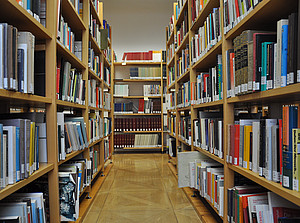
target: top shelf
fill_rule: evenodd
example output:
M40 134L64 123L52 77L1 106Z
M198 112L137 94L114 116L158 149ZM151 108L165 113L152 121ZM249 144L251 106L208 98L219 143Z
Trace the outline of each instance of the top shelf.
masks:
M114 62L114 65L117 66L126 66L141 65L161 65L161 62Z
M22 6L18 4L16 0L4 0L6 1L1 1L0 14L0 18L1 22L8 22L12 25L18 28L19 31L28 31L32 33L37 39L52 39L52 34L39 22L25 10Z
M98 24L101 26L102 26L102 21L98 14L94 5L91 0L89 0L91 7L90 7L93 18L95 18L96 19Z
M64 18L70 26L73 31L77 32L81 32L82 30L86 30L86 27L82 19L76 11L70 0L62 0L61 3L62 10L62 14Z

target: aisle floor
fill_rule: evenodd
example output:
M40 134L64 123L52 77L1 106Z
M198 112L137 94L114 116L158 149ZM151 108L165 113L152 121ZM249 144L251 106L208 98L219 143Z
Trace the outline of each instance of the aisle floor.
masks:
M177 187L177 182L167 164L168 158L166 154L116 154L113 158L114 166L99 191L96 198L83 222L88 223L160 223L197 223L201 221L188 199L182 190Z

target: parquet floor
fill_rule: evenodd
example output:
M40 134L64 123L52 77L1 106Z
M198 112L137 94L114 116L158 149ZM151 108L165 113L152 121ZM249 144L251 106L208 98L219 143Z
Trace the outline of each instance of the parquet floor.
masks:
M86 223L174 223L196 223L201 222L198 216L183 191L177 187L177 183L167 164L167 154L116 154L113 159L114 165L112 169L98 193L96 198L83 222Z

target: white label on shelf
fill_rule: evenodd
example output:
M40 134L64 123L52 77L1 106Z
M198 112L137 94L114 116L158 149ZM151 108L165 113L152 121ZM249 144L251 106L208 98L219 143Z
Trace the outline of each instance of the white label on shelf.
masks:
M262 76L261 79L261 83L262 85L266 85L266 76Z
M293 190L298 191L299 191L299 183L297 179L293 179Z
M287 85L287 81L286 76L281 76L281 87L285 87Z
M262 167L259 167L259 176L263 176L263 171Z
M247 161L243 161L243 168L247 169Z
M250 90L254 89L251 87L253 86L253 82L251 81L249 81L248 84L248 89Z
M232 156L229 156L229 161L232 165Z
M289 177L287 176L283 176L283 186L285 187L289 187Z
M252 162L249 162L249 169L252 170Z
M21 173L24 174L25 172L25 164L22 164L21 167Z

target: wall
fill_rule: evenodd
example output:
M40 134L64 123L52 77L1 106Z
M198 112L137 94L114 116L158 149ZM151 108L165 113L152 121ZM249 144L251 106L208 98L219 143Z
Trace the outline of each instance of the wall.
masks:
M102 0L104 9L104 17L112 27L112 36L113 48L117 55L118 62L122 60L123 52L156 50L165 49L166 41L165 27L168 25L172 12L173 4L174 0Z

